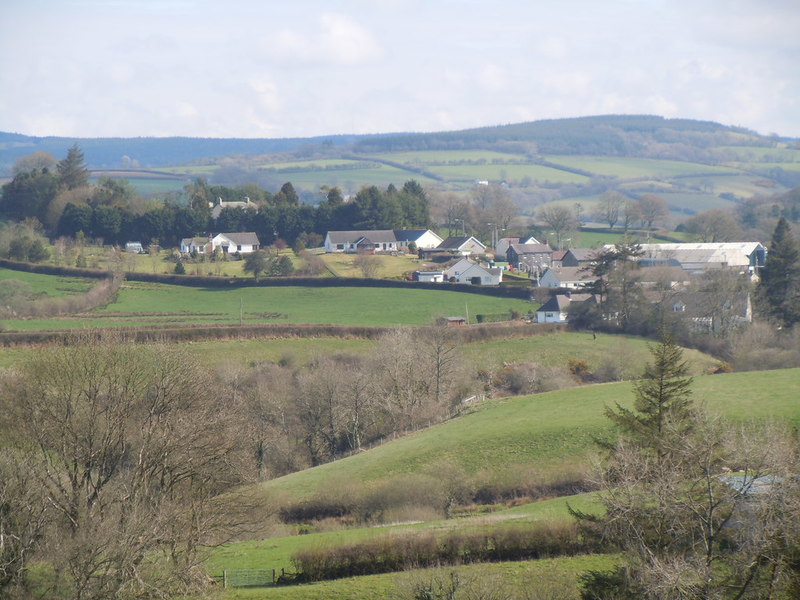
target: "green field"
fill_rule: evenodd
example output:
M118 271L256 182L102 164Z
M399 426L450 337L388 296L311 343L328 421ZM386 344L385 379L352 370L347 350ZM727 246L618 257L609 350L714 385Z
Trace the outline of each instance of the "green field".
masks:
M503 181L520 181L526 178L541 183L587 183L589 178L585 176L549 167L533 164L482 164L480 165L439 165L426 167L427 170L447 180L456 180L472 182L476 180Z
M524 313L537 307L527 301L445 290L335 287L329 288L307 287L247 287L234 289L202 288L139 282L126 282L114 303L85 314L46 320L8 320L3 323L7 328L25 330L88 327L148 326L159 325L182 326L197 324L237 324L241 319L246 323L303 323L386 326L431 324L437 317L469 314L474 323L475 314L507 312L512 309Z
M692 214L696 212L700 212L714 208L730 209L734 207L733 202L712 194L671 192L663 192L659 194L668 204L673 213L680 213L682 219L686 218L688 214Z
M751 146L718 146L713 150L721 150L736 156L736 160L748 163L776 162L780 161L780 164L792 163L796 163L800 162L800 150L794 149L775 147Z
M399 589L416 580L424 580L437 573L446 579L453 572L464 582L486 582L492 589L501 584L517 589L541 589L548 584L563 583L574 592L574 596L556 596L565 600L578 600L577 576L588 569L607 570L617 563L617 558L611 555L592 555L566 558L444 567L439 570L422 570L399 574L393 573L352 578L293 586L270 588L246 588L227 590L222 597L226 599L257 600L385 600L397 597ZM503 596L487 596L481 598L502 598Z
M293 498L307 498L325 490L327 494L357 482L374 482L410 473L418 473L444 463L455 465L467 474L500 472L516 466L532 465L543 474L573 472L584 464L594 450L596 437L610 434L611 427L603 412L604 407L616 403L628 406L633 398L631 383L614 383L575 388L530 396L485 401L477 411L357 455L270 481L263 485L264 492L281 494ZM797 390L800 385L800 369L697 376L693 388L694 400L733 419L746 420L753 417L782 419L800 426L800 407L797 403Z
M415 166L442 164L450 164L462 162L504 162L524 160L524 156L519 154L512 154L488 150L433 150L429 151L384 153L369 155L388 161Z
M279 171L286 170L303 170L316 171L337 168L351 169L362 168L361 163L364 162L350 159L336 159L322 159L300 160L272 163L265 163L258 165L259 169ZM375 168L381 166L376 163Z
M280 535L260 540L252 540L228 544L215 550L206 568L211 575L220 575L225 568L256 569L265 565L269 568L293 570L291 559L294 554L305 548L329 547L360 542L394 533L413 531L441 534L453 531L490 531L499 527L546 521L568 521L570 517L566 504L583 511L597 510L599 506L595 494L582 494L573 496L549 499L495 511L489 514L474 516L465 518L347 529L338 529L302 535Z
M430 184L436 181L421 174L382 164L377 164L372 167L349 169L324 169L304 171L275 172L275 176L292 182L295 187L318 191L321 185L338 186L346 193L357 193L362 186L373 185L382 188L392 184L399 188L408 180L413 179L422 184Z
M620 372L629 378L638 377L645 365L651 358L648 348L653 342L639 337L619 335L597 334L593 337L592 333L578 332L562 332L525 338L489 341L463 346L463 353L472 363L496 368L506 364L524 361L530 361L546 366L559 366L566 367L570 359L579 358L588 364L590 371L595 371L602 363L619 358ZM692 374L703 374L719 364L717 360L696 350L686 349L684 355Z
M598 156L566 156L561 155L547 157L549 162L586 171L598 175L626 178L655 177L659 178L683 175L706 175L730 173L738 173L736 169L711 165L678 161L641 158L617 158Z
M96 280L85 278L52 276L0 268L0 281L11 280L18 280L28 285L32 294L50 297L57 297L81 293L85 293L90 287L96 283Z

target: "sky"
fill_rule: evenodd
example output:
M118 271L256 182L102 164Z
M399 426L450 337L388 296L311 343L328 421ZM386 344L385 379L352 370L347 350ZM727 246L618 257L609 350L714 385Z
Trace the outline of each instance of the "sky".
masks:
M647 114L714 121L770 134L800 138L800 0L0 0L0 131L39 136L96 137L174 136L272 138L378 133L443 131L538 120L608 114Z

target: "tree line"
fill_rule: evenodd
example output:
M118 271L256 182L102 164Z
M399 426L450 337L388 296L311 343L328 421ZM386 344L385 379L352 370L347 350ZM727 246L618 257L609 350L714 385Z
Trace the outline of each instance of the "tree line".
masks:
M163 200L141 200L128 181L104 177L92 186L80 147L71 147L65 159L57 162L50 156L39 152L18 161L13 179L3 187L0 214L12 220L36 219L42 224L47 235L76 237L80 231L86 238L101 240L106 244L121 245L128 241L155 242L166 247L174 247L184 238L215 232L254 231L263 245L269 245L280 239L293 246L297 240L319 242L328 230L373 229L397 229L430 226L428 199L424 190L416 181L409 180L399 189L390 184L385 190L371 185L359 191L351 201L346 201L338 187L323 187L324 198L317 206L302 204L291 182L284 183L280 190L272 193L251 183L232 187L211 184L200 178L177 193L167 194ZM212 206L219 201L244 201L246 197L251 200L252 208L225 207L216 218L212 218Z

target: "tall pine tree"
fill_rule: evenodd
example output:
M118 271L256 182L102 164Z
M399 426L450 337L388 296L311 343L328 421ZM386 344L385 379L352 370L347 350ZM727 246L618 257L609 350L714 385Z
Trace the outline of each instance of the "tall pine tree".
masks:
M791 327L800 320L800 251L796 242L792 235L787 220L781 216L774 231L765 265L761 272L761 280L758 290L759 305L763 314L783 327Z
M690 430L693 418L691 392L692 379L687 376L688 370L687 362L682 358L682 349L676 345L669 334L663 333L661 343L649 349L654 361L646 366L643 376L634 386L635 397L632 411L617 404L614 409L606 408L606 415L617 427L623 437L641 449L652 452L658 456L663 458L666 431L683 435Z
M67 156L58 163L57 167L60 183L62 187L69 190L88 185L89 176L89 172L84 161L84 154L76 143L69 150Z

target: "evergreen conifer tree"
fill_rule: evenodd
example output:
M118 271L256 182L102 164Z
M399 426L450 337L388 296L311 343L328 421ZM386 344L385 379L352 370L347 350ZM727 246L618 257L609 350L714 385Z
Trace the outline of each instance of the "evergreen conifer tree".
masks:
M791 327L800 320L800 250L791 232L787 220L781 216L774 231L765 265L761 273L761 280L758 291L759 302L762 312L783 327Z
M89 176L89 172L84 161L84 154L76 143L69 150L67 156L57 164L57 169L61 185L65 188L69 190L88 185Z

